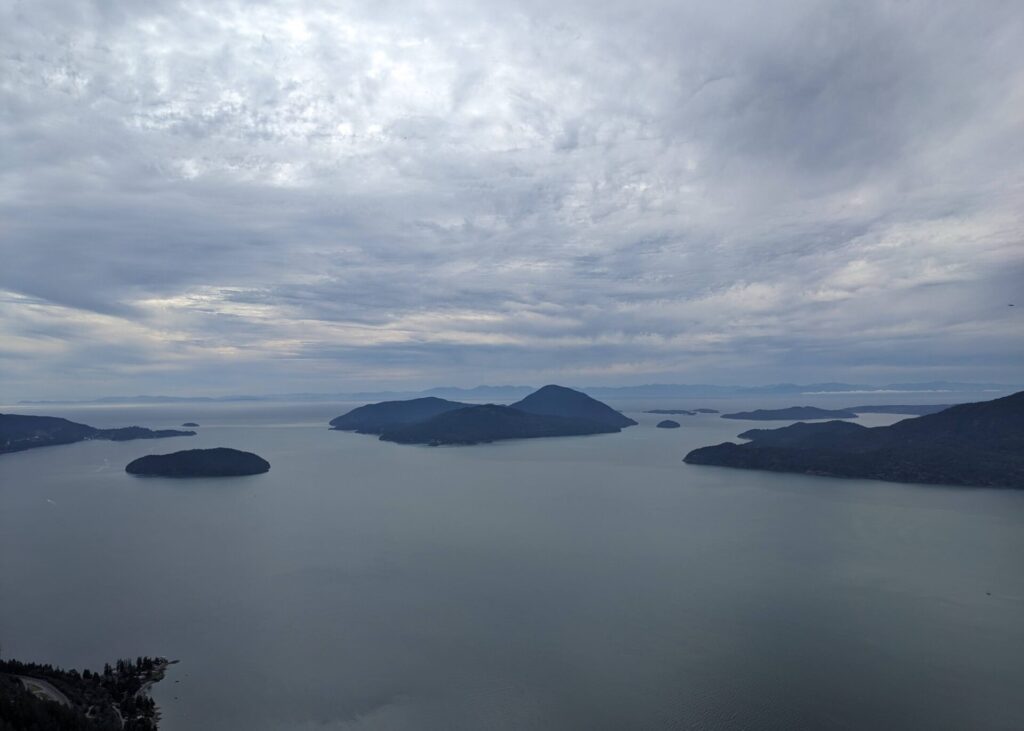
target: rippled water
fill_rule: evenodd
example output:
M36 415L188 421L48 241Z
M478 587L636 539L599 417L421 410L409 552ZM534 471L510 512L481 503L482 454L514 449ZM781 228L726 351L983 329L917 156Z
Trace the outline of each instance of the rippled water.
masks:
M156 429L195 419L203 424L197 437L153 442L85 443L0 456L0 641L5 655L94 669L119 655L158 654L181 659L155 693L167 729L564 729L1024 728L1024 491L975 490L822 479L683 465L687 449L729 439L752 425L711 416L679 417L683 429L656 430L657 415L630 413L642 423L617 435L513 442L467 448L404 447L324 428L344 405L261 405L84 409L37 407L19 411L63 415L100 426L139 423ZM272 462L271 473L251 478L182 481L130 477L122 467L138 455L198 446L228 446L255 451Z

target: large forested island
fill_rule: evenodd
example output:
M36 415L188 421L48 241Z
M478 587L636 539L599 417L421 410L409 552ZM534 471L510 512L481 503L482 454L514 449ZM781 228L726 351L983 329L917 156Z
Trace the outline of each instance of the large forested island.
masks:
M163 678L170 661L163 658L140 657L135 660L120 660L113 666L107 664L101 672L65 670L48 665L0 659L0 729L8 731L152 731L156 729L159 716L155 704L148 694L149 687Z
M146 476L185 477L215 477L246 476L269 472L270 463L253 453L223 447L219 448L186 450L168 454L143 456L126 465L125 471L131 474Z
M936 413L903 420L891 426L868 428L853 423L837 421L813 424L799 423L778 429L757 429L739 435L752 441L743 445L730 442L694 450L684 457L687 463L831 476L876 479L901 482L1000 487L1024 487L1024 391L992 401L957 405Z
M435 397L426 397L415 399L383 402L361 406L328 422L333 430L352 431L363 434L380 434L385 430L408 424L417 423L450 411L466 408L472 404L457 402Z
M405 444L464 445L514 439L613 433L637 423L619 412L581 392L550 384L509 406L491 404L474 405L434 398L425 398L377 403L357 408L331 421L331 428L380 435L381 440Z
M136 426L108 429L101 429L56 417L10 414L0 414L0 454L53 445L68 444L89 440L99 440L122 441L196 435L194 431L168 430L153 430Z

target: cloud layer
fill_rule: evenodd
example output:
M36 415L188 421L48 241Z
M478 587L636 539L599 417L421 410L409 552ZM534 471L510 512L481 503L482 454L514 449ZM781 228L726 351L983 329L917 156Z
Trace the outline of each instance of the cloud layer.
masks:
M8 2L0 3L0 374L0 398L84 396L131 392L270 392L483 383L832 380L1020 380L1024 358L1024 301L1007 308L1024 290L1024 11L1018 3L838 2L495 3L153 2Z

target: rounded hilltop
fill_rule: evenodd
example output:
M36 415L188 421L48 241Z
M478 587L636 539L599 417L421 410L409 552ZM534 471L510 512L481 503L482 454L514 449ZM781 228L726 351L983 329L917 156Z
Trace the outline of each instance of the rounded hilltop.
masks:
M130 474L149 476L180 477L220 477L253 475L268 472L270 468L270 463L253 453L223 447L219 448L187 450L164 455L148 455L137 459L128 464L124 470Z
M331 429L379 435L382 440L405 444L450 445L469 445L503 440L563 436L577 436L614 433L637 423L609 406L579 391L556 385L548 385L509 405L463 403L432 397L366 404L330 421Z

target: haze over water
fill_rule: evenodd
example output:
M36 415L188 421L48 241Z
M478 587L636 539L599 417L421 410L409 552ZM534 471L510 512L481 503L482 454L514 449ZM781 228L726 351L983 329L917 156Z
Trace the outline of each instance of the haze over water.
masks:
M167 731L268 729L760 729L835 728L1018 729L1024 727L1024 572L1024 492L906 485L686 466L680 460L691 448L732 439L753 424L704 415L679 417L681 430L656 430L657 416L626 409L641 424L614 435L522 441L463 448L404 447L325 428L348 405L222 404L157 407L20 407L19 412L61 415L98 426L202 424L196 437L146 442L87 442L0 457L0 642L5 656L93 669L119 656L162 655L182 660L155 690ZM183 481L133 478L123 465L142 454L222 445L254 451L271 461L271 473L251 478ZM643 408L724 405L704 402L642 404ZM887 424L900 417L869 416L861 424Z

